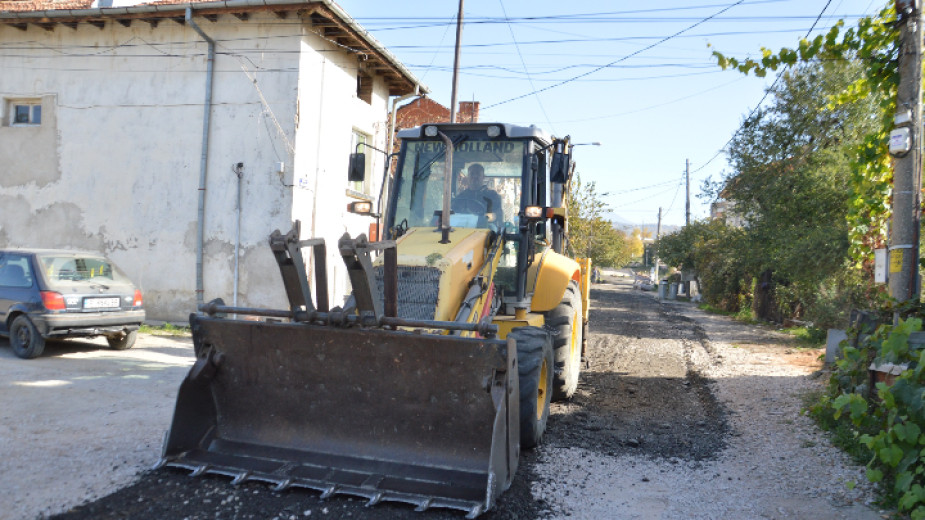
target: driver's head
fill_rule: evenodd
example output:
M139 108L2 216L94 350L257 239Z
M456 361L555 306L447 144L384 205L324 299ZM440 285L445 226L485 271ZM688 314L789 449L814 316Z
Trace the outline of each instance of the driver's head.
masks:
M468 167L468 189L473 190L481 188L484 183L484 167L476 162Z

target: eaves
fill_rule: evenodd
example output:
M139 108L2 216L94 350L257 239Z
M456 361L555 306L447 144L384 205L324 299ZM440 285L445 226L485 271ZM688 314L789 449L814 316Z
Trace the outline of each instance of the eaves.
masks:
M25 31L30 24L50 32L61 26L76 29L79 24L91 25L103 30L107 24L117 23L126 27L136 22L143 22L155 27L162 22L185 24L185 12L188 7L196 15L215 23L223 15L233 16L246 23L254 13L272 12L281 19L292 17L303 19L321 37L362 58L365 72L382 76L386 81L390 95L397 96L415 93L425 94L430 91L390 52L332 0L226 0L195 2L175 2L171 0L163 0L154 3L125 7L66 9L0 10L0 23ZM8 7L13 2L5 1L0 4Z

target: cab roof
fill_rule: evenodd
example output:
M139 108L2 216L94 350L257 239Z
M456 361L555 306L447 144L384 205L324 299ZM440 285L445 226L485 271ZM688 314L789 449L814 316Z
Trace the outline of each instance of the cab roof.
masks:
M417 127L399 130L397 134L399 139L406 139L425 138L423 131L424 127L429 126L437 126L441 129L452 130L483 130L490 126L499 126L503 128L503 135L508 138L532 138L546 145L550 144L553 138L547 133L539 127L533 125L529 126L521 126L503 123L459 123L455 124L445 123L429 123Z

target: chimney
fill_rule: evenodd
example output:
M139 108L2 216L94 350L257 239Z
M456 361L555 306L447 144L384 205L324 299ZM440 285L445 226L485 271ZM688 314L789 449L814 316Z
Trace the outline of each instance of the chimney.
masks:
M457 121L461 123L477 123L479 120L479 109L480 103L475 101L467 102L459 102L459 111L457 115Z

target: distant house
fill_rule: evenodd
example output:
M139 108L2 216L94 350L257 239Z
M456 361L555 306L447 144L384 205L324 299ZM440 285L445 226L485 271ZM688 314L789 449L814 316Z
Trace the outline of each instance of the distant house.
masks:
M423 96L397 108L395 115L395 126L394 131L397 135L398 130L417 127L427 123L445 123L450 121L450 109L443 105L425 96ZM456 119L456 123L479 123L479 111L480 103L475 101L469 102L460 102ZM397 152L400 146L400 140L396 137L393 142L393 152Z
M412 128L430 122L450 122L450 109L426 97L421 97L398 108L396 120L396 129ZM479 102L460 102L456 120L457 123L479 122Z
M105 1L0 0L0 191L0 246L71 247L108 253L143 289L149 319L182 321L200 302L219 297L243 306L287 306L285 293L266 237L276 228L286 232L297 218L302 224L302 237L317 236L327 239L331 305L342 304L350 286L335 242L345 231L354 236L367 230L371 219L346 213L348 201L377 197L382 175L369 175L365 182L347 182L348 156L362 143L386 149L390 97L427 93L425 86L332 0L230 0L184 4L167 2L119 7ZM384 155L367 149L367 172L383 171Z

